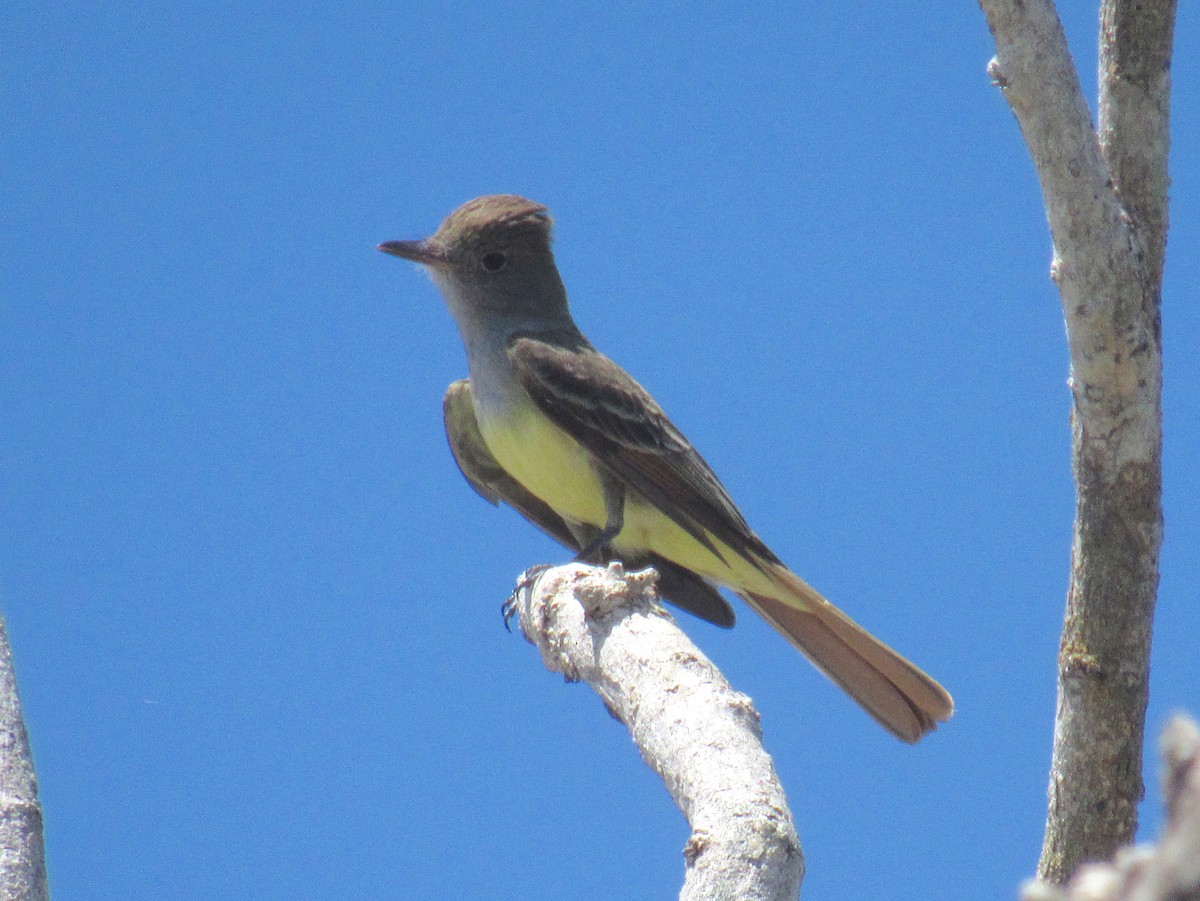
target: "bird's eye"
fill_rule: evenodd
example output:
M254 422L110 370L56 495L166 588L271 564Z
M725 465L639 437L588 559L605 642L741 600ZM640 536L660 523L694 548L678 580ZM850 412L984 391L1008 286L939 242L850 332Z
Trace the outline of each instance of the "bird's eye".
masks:
M490 252L481 257L481 264L484 269L489 272L495 272L507 265L508 259L504 253L498 252Z

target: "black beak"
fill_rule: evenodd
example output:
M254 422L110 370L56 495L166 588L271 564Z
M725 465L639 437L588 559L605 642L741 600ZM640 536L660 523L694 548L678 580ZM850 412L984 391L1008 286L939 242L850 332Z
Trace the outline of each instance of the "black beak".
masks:
M413 241L390 241L379 244L377 250L425 265L440 265L446 262L445 252L439 247L431 243L429 239L422 239Z

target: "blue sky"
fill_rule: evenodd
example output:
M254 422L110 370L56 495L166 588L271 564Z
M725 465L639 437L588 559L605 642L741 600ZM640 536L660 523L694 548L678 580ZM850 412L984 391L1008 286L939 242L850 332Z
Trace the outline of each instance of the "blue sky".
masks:
M455 5L15 4L0 11L4 262L0 269L0 609L7 620L39 773L55 898L668 898L679 890L686 825L623 732L588 691L544 672L532 647L502 629L498 607L521 569L565 554L511 513L487 507L461 480L444 445L439 408L445 384L465 373L459 338L432 285L412 266L375 252L378 241L428 234L454 206L480 193L519 192L549 205L558 220L556 252L581 327L646 385L716 469L756 530L805 578L945 683L959 703L956 718L916 749L890 739L746 609L732 633L685 620L689 635L757 705L808 856L810 898L1010 897L1039 852L1072 512L1064 335L1039 194L1015 121L984 73L993 46L976 6L818 3L772 12L739 5ZM1197 284L1200 18L1184 3L1177 31L1172 220L1165 293L1166 532L1149 720L1153 734L1178 707L1200 711L1194 668L1200 556ZM1065 24L1092 96L1096 9L1079 2ZM1156 761L1149 757L1143 837L1157 833Z

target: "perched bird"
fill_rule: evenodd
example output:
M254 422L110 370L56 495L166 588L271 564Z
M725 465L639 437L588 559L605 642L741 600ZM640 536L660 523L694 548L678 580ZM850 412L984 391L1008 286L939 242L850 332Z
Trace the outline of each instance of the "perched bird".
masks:
M936 681L868 633L786 567L749 526L710 467L643 388L619 366L595 349L574 323L550 246L552 221L546 207L514 195L489 195L472 200L451 213L429 239L385 242L378 249L423 265L437 284L457 324L466 349L470 378L452 383L444 400L446 431L453 454L466 479L491 503L505 502L589 562L619 559L632 566L652 565L661 572L663 597L693 613L725 627L733 624L733 612L714 586L724 586L741 597L889 731L905 742L915 742L954 712L952 698Z

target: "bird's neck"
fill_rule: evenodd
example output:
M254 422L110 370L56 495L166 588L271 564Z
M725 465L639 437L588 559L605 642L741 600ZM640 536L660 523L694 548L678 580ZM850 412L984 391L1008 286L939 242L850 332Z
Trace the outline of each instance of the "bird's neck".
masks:
M481 416L507 414L531 402L517 377L508 354L508 345L514 335L582 336L570 315L565 303L544 309L484 307L463 294L457 285L447 279L439 284L449 309L455 320L466 351L473 396L477 412Z

